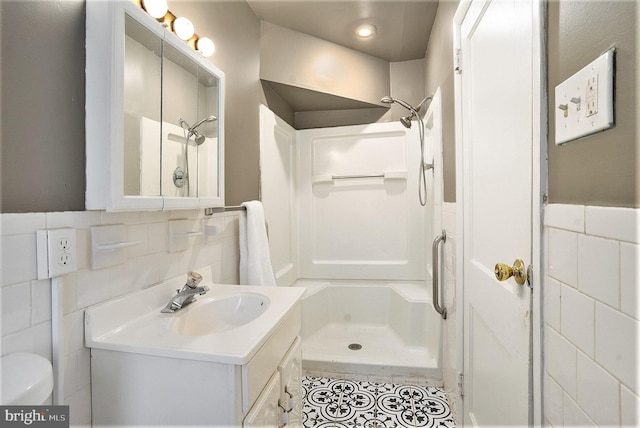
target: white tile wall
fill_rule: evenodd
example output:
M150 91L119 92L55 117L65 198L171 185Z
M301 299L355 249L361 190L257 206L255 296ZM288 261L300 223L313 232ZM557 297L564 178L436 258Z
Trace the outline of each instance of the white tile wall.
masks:
M564 393L563 390L558 383L553 380L549 375L546 375L544 382L545 387L544 402L545 413L544 416L546 421L545 425L557 427L561 427L563 424L563 397Z
M640 332L640 323L626 315L599 303L596 307L596 361L614 375L636 394L640 393L637 364L639 360L638 332Z
M578 278L578 233L553 228L548 230L548 272L551 277L571 286L576 287Z
M545 210L546 262L547 271L544 286L545 357L544 408L546 422L553 426L637 426L640 421L640 407L638 371L640 332L638 289L640 285L638 272L640 259L639 244L640 209L559 205L549 205Z
M576 394L577 376L577 350L569 341L551 328L546 328L546 368L547 372L570 396L575 398Z
M622 242L620 244L620 270L621 274L620 278L621 282L621 311L635 319L640 319L639 304L640 296L638 284L640 284L640 245Z
M2 287L0 291L2 310L2 338L0 351L2 355L19 351L33 352L51 360L51 280L37 280L36 247L36 229L71 227L76 229L78 249L78 271L62 277L63 285L65 393L65 402L70 405L71 424L75 426L91 425L90 352L84 345L84 311L87 307L186 273L190 270L211 269L215 282L238 283L238 212L214 214L214 221L220 228L220 233L184 251L168 254L168 220L174 218L202 219L203 215L197 210L149 213L109 213L97 211L45 213L0 214L0 245L2 249ZM129 240L139 240L142 244L127 249L127 260L122 264L94 271L90 269L90 239L89 228L94 225L125 223Z
M620 308L620 271L619 242L617 241L580 234L578 238L578 287L580 291L604 303L616 308Z
M577 366L577 403L582 407L595 423L601 426L615 426L619 425L620 419L620 414L619 410L620 402L619 382L605 370L596 363L589 357L578 351Z
M589 297L570 287L562 285L561 290L561 306L560 310L561 320L561 326L560 331L563 336L592 357L594 356L595 336L594 330L595 326L595 301Z

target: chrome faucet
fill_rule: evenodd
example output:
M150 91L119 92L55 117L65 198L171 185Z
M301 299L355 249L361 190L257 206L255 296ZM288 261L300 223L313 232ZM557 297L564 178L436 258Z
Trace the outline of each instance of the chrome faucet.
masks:
M184 286L180 290L176 290L177 293L166 306L165 308L160 311L163 313L173 313L181 309L194 301L195 301L195 296L204 294L210 290L208 286L197 287L197 286L202 280L202 276L196 272L189 272L187 280Z

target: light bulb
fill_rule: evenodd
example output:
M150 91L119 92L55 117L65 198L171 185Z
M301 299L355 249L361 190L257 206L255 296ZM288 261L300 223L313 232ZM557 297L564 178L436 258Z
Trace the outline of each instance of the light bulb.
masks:
M215 51L215 46L212 40L206 37L202 37L197 40L196 45L197 49L203 57L210 57Z
M185 41L189 40L194 34L195 30L193 25L190 20L184 17L179 17L173 21L173 29L176 35L181 39Z
M376 27L372 25L368 24L364 24L359 26L356 28L356 35L361 38L369 38L373 37L376 31Z
M163 18L166 14L168 10L167 0L142 0L142 5L149 15L156 19Z

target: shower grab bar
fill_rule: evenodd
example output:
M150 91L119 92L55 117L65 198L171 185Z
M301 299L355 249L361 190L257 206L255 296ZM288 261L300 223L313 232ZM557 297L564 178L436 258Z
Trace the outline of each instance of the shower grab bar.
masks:
M368 178L385 178L385 174L383 172L382 174L378 174L358 175L337 175L331 176L332 181L333 180L340 179L347 179Z
M442 229L442 234L435 238L433 242L432 249L432 268L433 272L432 281L432 291L433 289L432 297L434 309L441 315L443 319L447 319L447 309L440 306L439 293L440 284L439 283L439 246L440 242L446 242L446 231Z
M388 172L373 174L365 174L343 175L331 175L327 174L315 175L312 178L312 183L331 182L335 180L354 179L372 178L395 179L407 179L407 171L386 171Z

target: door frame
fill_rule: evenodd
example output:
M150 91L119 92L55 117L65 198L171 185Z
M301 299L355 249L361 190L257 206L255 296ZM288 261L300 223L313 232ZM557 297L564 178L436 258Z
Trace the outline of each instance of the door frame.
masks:
M543 258L543 212L547 189L547 127L548 117L546 64L547 60L546 43L546 1L531 0L534 33L532 39L533 64L532 149L532 247L533 285L532 300L532 356L532 373L530 373L530 386L532 399L533 426L541 426L543 422L543 344L542 315L544 266L542 262ZM461 25L473 0L461 0L453 18L453 42L455 131L456 175L456 228L458 232L458 241L456 251L456 294L460 310L456 311L456 324L457 368L459 373L464 373L464 250L464 233L463 164L462 87L460 67L461 37ZM462 406L459 410L464 411Z

